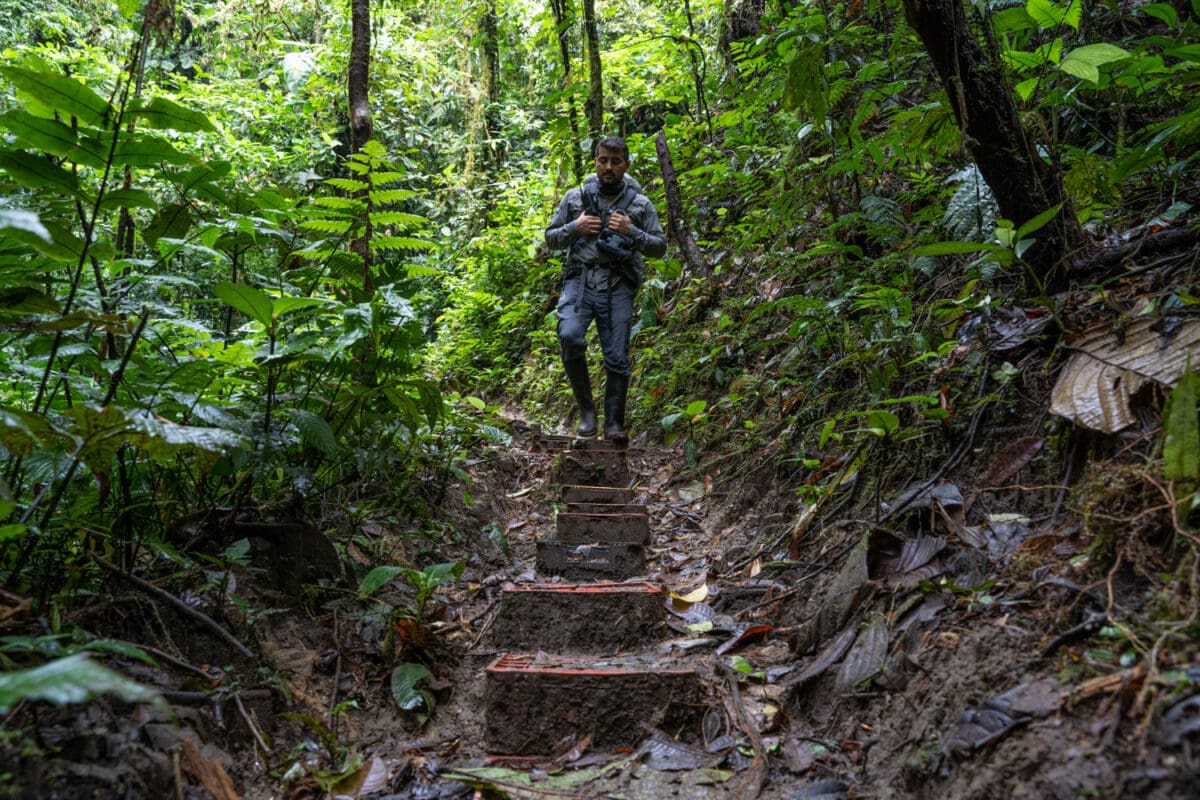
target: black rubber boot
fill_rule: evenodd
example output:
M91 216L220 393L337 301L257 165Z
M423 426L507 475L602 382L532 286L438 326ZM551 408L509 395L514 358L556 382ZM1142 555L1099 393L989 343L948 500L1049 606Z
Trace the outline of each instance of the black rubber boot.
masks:
M607 372L605 388L605 419L604 434L606 439L621 440L627 440L627 434L625 430L625 412L627 396L629 385L629 376Z
M565 371L567 376L579 409L579 422L576 429L577 436L590 437L595 435L597 430L597 419L586 359L572 359L563 361Z

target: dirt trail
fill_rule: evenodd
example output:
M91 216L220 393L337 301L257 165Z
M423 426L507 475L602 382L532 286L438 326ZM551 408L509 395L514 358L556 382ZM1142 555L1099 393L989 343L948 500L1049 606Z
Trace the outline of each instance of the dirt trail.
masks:
M1153 643L1134 641L1115 614L1153 606L1135 572L1117 565L1098 583L1078 526L1047 527L1024 515L979 514L947 480L890 498L887 522L865 521L858 512L818 527L767 458L708 478L685 468L676 449L636 447L620 452L535 433L518 433L511 448L472 462L474 505L451 511L463 531L488 523L504 537L463 539L470 559L462 580L435 593L424 627L392 627L386 610L412 597L393 582L375 606L350 596L327 604L311 618L248 573L229 591L254 609L279 608L248 621L269 672L232 657L228 646L131 596L117 596L86 611L93 624L113 635L148 644L145 620L167 617L157 644L194 672L117 661L124 672L163 688L174 705L171 715L105 701L40 718L24 708L10 718L38 723L41 756L20 762L28 797L100 797L277 798L611 797L615 798L1110 797L1200 797L1192 749L1200 732L1200 661L1194 639L1154 662L1140 657ZM424 664L428 722L398 711L387 679L400 661Z

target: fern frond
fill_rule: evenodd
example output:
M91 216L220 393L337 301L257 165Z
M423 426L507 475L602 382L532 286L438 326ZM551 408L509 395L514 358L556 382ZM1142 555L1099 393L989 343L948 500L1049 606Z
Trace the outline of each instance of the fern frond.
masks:
M998 206L993 194L976 166L971 164L950 176L945 182L959 185L950 199L941 223L953 239L967 241L980 241L990 234L998 213Z

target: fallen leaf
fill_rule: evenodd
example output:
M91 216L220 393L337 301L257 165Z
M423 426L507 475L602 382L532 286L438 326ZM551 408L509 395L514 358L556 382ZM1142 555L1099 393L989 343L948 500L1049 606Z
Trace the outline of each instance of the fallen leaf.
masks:
M1133 425L1138 419L1133 407L1134 398L1143 387L1152 382L1172 388L1188 368L1189 363L1200 363L1200 320L1188 319L1168 333L1161 319L1146 317L1137 319L1120 329L1107 322L1096 326L1074 338L1067 346L1074 351L1061 372L1053 391L1050 411L1081 426L1107 433L1115 433Z
M679 604L689 605L705 601L709 595L709 589L707 583L705 583L693 590L684 594L678 594L671 592L670 597Z
M1045 441L1044 437L1025 437L1010 444L1001 450L993 460L983 481L983 487L991 487L1003 484L1030 462L1035 455L1042 449Z

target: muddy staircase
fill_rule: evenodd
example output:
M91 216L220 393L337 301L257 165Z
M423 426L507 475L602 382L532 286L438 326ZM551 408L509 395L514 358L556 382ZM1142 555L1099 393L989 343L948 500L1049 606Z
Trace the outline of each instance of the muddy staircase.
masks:
M665 594L661 586L636 578L644 573L652 534L647 506L634 503L626 450L608 441L541 435L538 444L555 455L553 479L559 488L560 504L554 534L537 542L536 581L504 589L493 631L499 655L486 669L486 730L490 751L513 755L545 755L573 740L604 748L634 747L647 736L648 726L678 731L696 724L704 709L702 680L695 668L666 662L657 655L656 646L664 634Z

